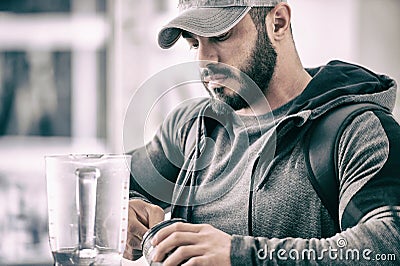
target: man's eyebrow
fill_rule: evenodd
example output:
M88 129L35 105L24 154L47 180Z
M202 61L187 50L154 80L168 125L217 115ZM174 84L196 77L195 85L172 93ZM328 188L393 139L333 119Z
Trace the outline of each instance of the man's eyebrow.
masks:
M184 31L183 29L182 33L182 37L185 38L194 38L193 34L187 31Z

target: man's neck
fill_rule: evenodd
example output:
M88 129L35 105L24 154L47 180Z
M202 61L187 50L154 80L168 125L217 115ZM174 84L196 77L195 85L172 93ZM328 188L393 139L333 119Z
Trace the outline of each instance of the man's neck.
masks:
M302 93L309 83L312 78L303 68L299 68L284 75L277 76L275 79L271 80L270 86L266 92L266 97L270 105L272 110L274 110L287 103Z
M288 69L284 70L276 68L273 78L272 78L268 88L265 91L265 98L263 99L261 98L257 101L252 104L250 108L239 110L236 113L240 115L250 115L252 116L265 114L274 110L280 107L289 102L296 97L301 94L311 80L312 78L304 69L303 67L290 70Z

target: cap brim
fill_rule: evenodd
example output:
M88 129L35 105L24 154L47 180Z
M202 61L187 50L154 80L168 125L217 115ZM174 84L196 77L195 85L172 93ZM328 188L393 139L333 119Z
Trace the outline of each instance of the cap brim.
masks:
M251 7L245 6L241 7L208 8L197 8L189 9L183 12L177 17L168 23L167 25L162 28L158 35L158 43L161 48L166 49L174 45L180 37L183 30L187 31L196 35L204 37L211 37L221 35L232 28L247 14Z

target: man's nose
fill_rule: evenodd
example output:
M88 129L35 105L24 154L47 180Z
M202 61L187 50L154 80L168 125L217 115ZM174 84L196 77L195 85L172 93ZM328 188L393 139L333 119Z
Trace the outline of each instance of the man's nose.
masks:
M214 46L208 42L206 41L202 42L199 42L199 44L197 56L197 60L201 61L200 62L200 67L202 67L202 68L211 63L218 63L219 61L218 53Z

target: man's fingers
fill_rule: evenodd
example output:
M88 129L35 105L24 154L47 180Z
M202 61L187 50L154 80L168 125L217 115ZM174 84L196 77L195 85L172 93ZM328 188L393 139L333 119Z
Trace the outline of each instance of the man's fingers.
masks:
M140 250L141 248L141 243L144 234L148 231L150 227L164 219L164 213L163 209L157 206L144 201L140 199L133 199L129 201L128 221L127 244L126 250L124 253L124 257L129 258L135 249Z
M147 206L146 208L148 215L148 224L149 228L151 228L158 223L164 220L165 214L163 209L156 205L149 205L151 206Z
M135 199L129 201L129 217L133 215L132 219L134 219L147 226L148 224L148 216L147 212L145 208L148 203L145 202L141 200Z
M197 233L201 230L202 226L200 225L187 223L177 222L162 229L154 236L152 241L152 245L157 245L162 241L175 232L188 232Z
M141 249L140 245L144 234L146 233L149 228L147 226L148 223L147 218L147 213L143 210L145 209L144 204L148 204L140 200L132 200L129 202L128 221L127 244L126 250L124 253L124 257L128 258L132 254L132 249Z
M165 216L164 210L160 207L156 205L149 203L139 199L134 199L129 201L129 212L131 212L135 214L136 215L136 219L147 227L150 228L154 226L156 224L164 220L164 216Z
M128 219L128 239L130 234L131 235L137 236L141 238L146 232L149 228L145 225L148 223L143 223L143 218L139 218L140 216L144 216L144 215L139 213L132 207L129 208Z
M141 223L137 221L136 222L132 221L133 222L129 222L128 229L129 235L137 236L138 238L142 239L143 235L147 232L149 228L148 228L144 225Z
M127 244L123 254L123 258L130 260L133 260L134 258L132 248L130 248Z
M198 238L197 234L192 232L174 232L163 240L161 243L156 246L156 251L154 254L153 260L156 261L162 261L166 254L167 254L174 250L175 248L180 247L176 250L180 250L178 254L179 258L185 254L180 254L183 252L187 250L187 248L181 248L188 245L192 245L196 244L199 239ZM174 253L176 252L175 250Z
M132 249L140 249L141 247L141 242L144 234L147 232L148 228L136 220L130 220L128 226L127 242L126 240L127 246L128 246Z
M135 260L139 259L142 255L142 251L140 250L130 248L132 247L127 246L124 251L123 256L126 259L131 260Z
M181 246L176 249L173 253L169 255L167 259L163 262L163 266L176 265L180 265L184 262L194 257L200 256L203 255L204 251L200 248L197 246Z
M131 236L127 237L127 242L126 240L127 246L128 244L131 248L135 249L139 249L141 248L142 236L140 235L141 236L133 235L129 235Z

